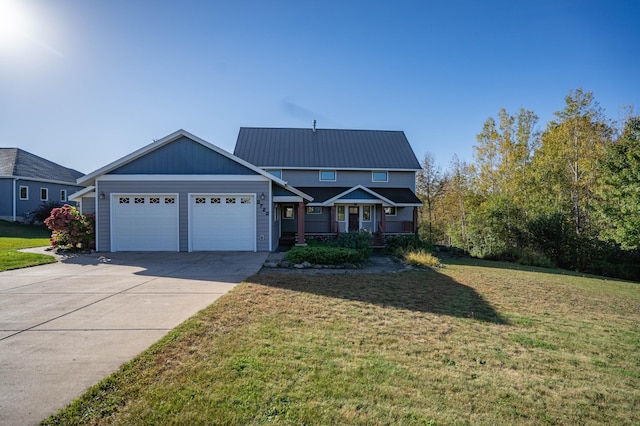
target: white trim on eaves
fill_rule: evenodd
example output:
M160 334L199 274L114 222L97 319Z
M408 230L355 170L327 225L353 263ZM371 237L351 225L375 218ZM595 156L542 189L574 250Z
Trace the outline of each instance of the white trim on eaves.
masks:
M101 176L96 180L105 181L269 181L267 177L260 175L206 175L194 174L186 175L152 174L138 174L132 175L121 174L117 175L105 175Z

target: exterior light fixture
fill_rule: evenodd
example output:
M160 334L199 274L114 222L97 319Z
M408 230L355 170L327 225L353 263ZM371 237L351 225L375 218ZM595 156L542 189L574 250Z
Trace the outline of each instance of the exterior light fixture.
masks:
M105 193L101 191L99 194L99 198L100 200L104 200L106 196L105 197Z
M260 200L265 200L265 195L264 193L265 192L261 193L260 198Z

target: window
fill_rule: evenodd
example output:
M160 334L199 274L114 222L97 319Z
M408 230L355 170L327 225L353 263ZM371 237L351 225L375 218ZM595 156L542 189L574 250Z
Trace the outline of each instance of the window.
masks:
M336 171L330 170L321 170L320 173L320 181L336 181Z
M26 186L20 186L19 189L19 194L20 200L28 200L28 187Z
M160 202L160 198L158 197L150 197L149 202L151 204L159 204Z
M371 221L371 206L363 206L363 218L362 220L367 222Z
M372 173L372 182L387 182L388 180L388 172L384 171L375 171L373 172Z
M337 220L340 221L344 221L345 219L345 206L338 206L337 209Z
M229 197L225 199L225 203L228 204L236 204L236 198L234 197Z
M164 199L164 203L167 204L175 204L175 198L171 197L167 197Z
M320 207L307 207L307 214L321 214L322 210L322 208Z
M252 202L252 198L250 197L241 197L240 200L241 204L251 204Z
M145 204L145 198L143 197L135 197L134 199L134 203L137 204Z
M220 204L221 201L219 197L214 197L212 198L211 199L211 203L214 204Z
M195 199L195 203L198 204L205 204L206 202L206 198L204 197L196 197Z
M278 178L282 178L282 170L267 170L268 172L269 173L273 175Z
M384 211L385 215L390 216L396 216L397 212L396 211L396 207L391 207L384 207Z
M41 201L48 201L48 188L42 188L40 189L41 193L40 197Z
M130 201L129 197L120 197L119 199L119 203L122 204L129 204L130 202Z
M283 211L283 215L284 219L293 219L294 215L294 210L293 206L285 206Z
M67 191L63 189L61 190L60 191L60 200L63 201L67 201Z

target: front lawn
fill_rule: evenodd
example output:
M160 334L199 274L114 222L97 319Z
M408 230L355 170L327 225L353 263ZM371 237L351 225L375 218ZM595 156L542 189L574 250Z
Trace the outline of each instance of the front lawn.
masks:
M415 271L396 274L362 275L261 274L253 277L167 335L163 339L43 424L340 424L361 425L384 424L434 425L455 424L640 424L640 284L567 274L555 271L473 260L450 261L441 271Z
M55 262L55 258L51 256L29 253L18 252L17 250L25 248L48 246L50 245L49 237L51 233L46 227L21 224L5 221L0 221L0 271L15 269L49 263Z

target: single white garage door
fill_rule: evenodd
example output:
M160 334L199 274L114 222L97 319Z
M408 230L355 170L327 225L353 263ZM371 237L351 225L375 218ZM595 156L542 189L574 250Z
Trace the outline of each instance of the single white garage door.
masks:
M178 198L176 194L120 194L112 196L112 251L179 251L178 228Z
M195 251L255 251L256 241L255 196L250 194L199 194L190 196L190 250Z

